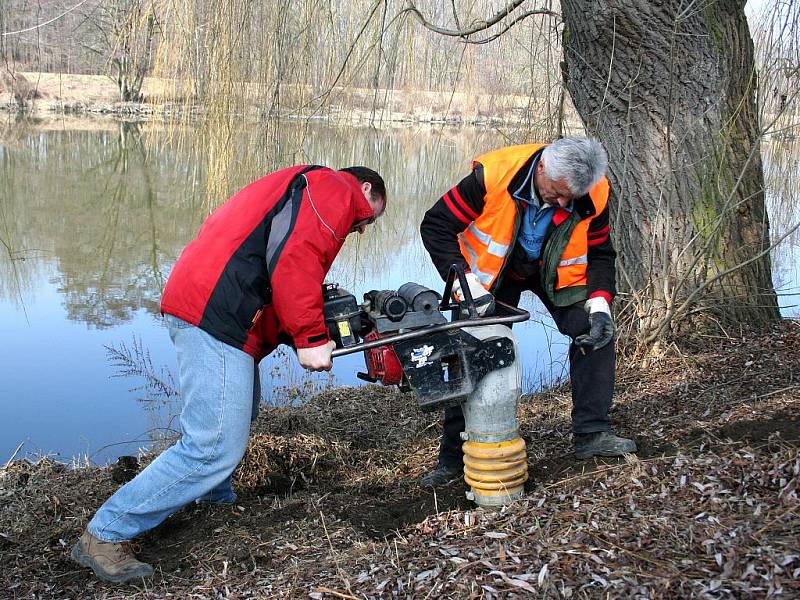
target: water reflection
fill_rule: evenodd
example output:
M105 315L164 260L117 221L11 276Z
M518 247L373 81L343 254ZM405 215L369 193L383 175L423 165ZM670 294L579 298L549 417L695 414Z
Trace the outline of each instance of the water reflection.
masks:
M142 129L134 123L123 123L86 130L27 130L14 145L6 145L2 154L2 208L7 256L0 264L4 284L0 292L5 302L30 298L38 292L32 282L41 276L39 258L59 263L54 283L63 297L70 319L104 329L129 320L137 309L156 313L161 289L172 263L212 207L203 201L204 172L192 167L203 149L185 139L174 144L164 141L164 132ZM462 175L474 148L499 142L486 134L466 131L455 135L406 129L390 132L367 129L345 130L288 124L285 139L300 144L292 151L282 147L283 166L296 162L313 162L334 166L365 164L382 172L390 188L389 210L371 235L351 238L337 261L336 278L353 287L379 275L413 276L428 270L428 259L417 239L418 221L446 182ZM264 173L248 153L226 192L231 193Z
M83 322L99 328L107 328L131 319L134 312L141 309L156 313L161 289L164 282L164 268L174 257L176 247L191 233L194 225L184 206L170 201L170 197L186 187L186 180L179 167L170 172L152 169L158 156L149 160L137 125L125 123L109 131L48 131L29 136L20 148L10 153L14 158L8 166L13 173L3 191L3 204L14 217L18 230L25 234L14 239L13 246L26 253L36 250L47 260L56 261L59 267L51 282L62 296L70 320ZM42 266L34 262L32 269Z
M364 236L350 236L329 277L359 295L363 290L396 288L410 280L439 289L442 285L418 237L418 226L424 212L439 195L467 172L472 156L509 142L507 135L492 131L442 128L352 129L309 123L281 123L269 132L246 128L230 133L232 161L216 156L208 132L187 130L173 137L156 124L80 121L66 125L60 122L16 123L0 126L0 334L7 356L0 364L0 462L23 440L28 451L58 452L66 458L85 451L98 463L129 452L171 428L169 417L176 409L173 403L148 401L147 389L129 389L139 384L115 377L119 372L109 360L107 349L140 344L142 359L161 375L174 368L174 354L157 312L161 289L180 251L193 237L209 211L237 189L270 170L297 163L317 163L337 167L363 163L383 173L390 191L387 214ZM287 403L325 385L359 383L354 374L364 368L360 355L337 359L332 375L308 375L297 366L292 353L282 348L262 364L265 400ZM525 385L529 390L564 375L566 344L542 309L525 298L535 320L515 329L522 348ZM775 259L776 270L788 289L797 291L797 245ZM136 442L96 451L123 439ZM218 193L210 198L206 192L209 179Z
M773 243L785 237L780 246L772 253L773 281L777 293L782 315L800 317L800 231L797 226L800 221L800 140L792 134L777 136L763 147L767 205L770 218L770 233Z

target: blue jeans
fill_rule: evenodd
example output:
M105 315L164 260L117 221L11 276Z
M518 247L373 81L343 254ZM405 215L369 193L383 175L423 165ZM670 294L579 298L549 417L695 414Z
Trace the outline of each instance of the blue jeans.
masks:
M202 330L171 315L164 315L171 338L177 350L178 377L182 402L180 421L182 436L176 443L161 454L132 480L123 486L101 506L86 528L92 535L106 542L126 541L158 525L170 515L192 501L233 502L236 498L231 486L231 477L246 449L251 421L256 415L260 398L259 370L253 357L218 340Z

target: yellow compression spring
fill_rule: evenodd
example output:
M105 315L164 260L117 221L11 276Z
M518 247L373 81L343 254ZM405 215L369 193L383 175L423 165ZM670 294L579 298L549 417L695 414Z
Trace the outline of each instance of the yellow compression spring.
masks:
M526 450L524 441L520 436L510 440L499 442L487 442L467 441L463 443L464 459L464 476L466 483L470 486L478 504L484 499L488 504L497 504L512 500L522 495L524 482L528 479Z

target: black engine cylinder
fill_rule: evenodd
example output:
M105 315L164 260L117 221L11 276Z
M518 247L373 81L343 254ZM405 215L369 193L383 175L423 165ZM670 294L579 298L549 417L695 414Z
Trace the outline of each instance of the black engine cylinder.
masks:
M408 310L408 302L394 290L372 290L364 295L365 300L370 302L372 310L384 315L392 321L398 321L402 319Z
M422 285L413 282L409 282L402 285L398 290L398 294L416 311L420 311L426 313L437 310L441 296L436 292Z

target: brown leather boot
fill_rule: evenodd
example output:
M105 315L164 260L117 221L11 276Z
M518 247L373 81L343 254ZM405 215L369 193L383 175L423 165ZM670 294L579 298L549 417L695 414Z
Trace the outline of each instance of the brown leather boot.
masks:
M153 575L153 569L151 565L137 560L132 553L129 542L111 543L102 541L91 535L88 531L84 532L72 548L71 557L80 565L91 568L97 577L102 580L114 583L121 583L133 581Z

